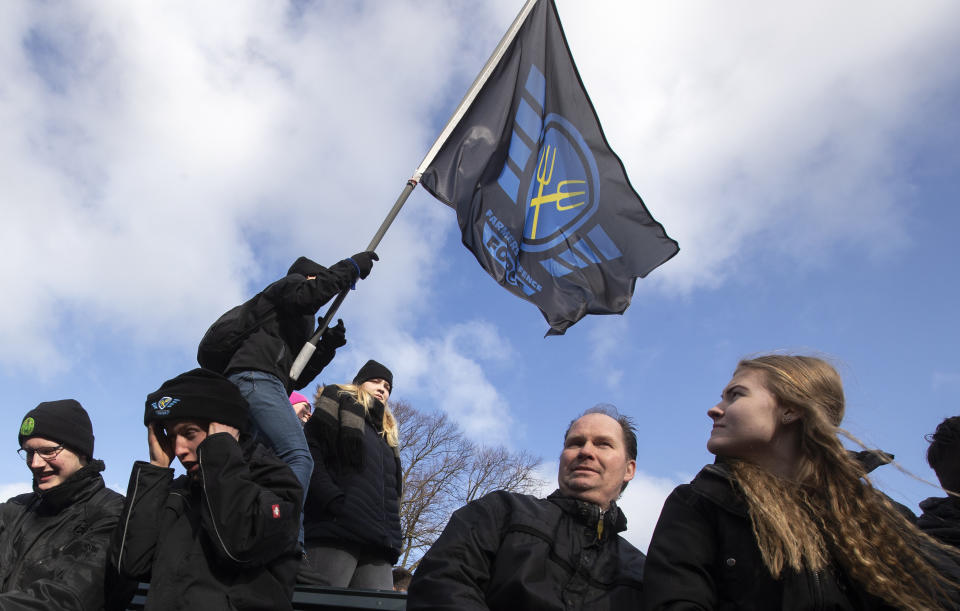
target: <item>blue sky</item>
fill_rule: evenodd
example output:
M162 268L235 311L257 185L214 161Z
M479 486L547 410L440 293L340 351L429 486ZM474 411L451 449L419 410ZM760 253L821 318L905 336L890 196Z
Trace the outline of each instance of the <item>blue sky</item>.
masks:
M960 7L950 2L809 2L794 6L729 3L557 2L575 59L609 140L652 213L681 245L681 253L640 282L625 316L587 317L561 337L543 338L547 326L536 309L497 286L460 244L454 213L418 188L378 249L382 260L341 309L350 342L317 382L347 381L368 357L394 369L397 396L424 410L446 409L475 440L540 454L552 481L564 427L576 413L596 403L613 403L640 424L639 476L624 497L632 541L645 548L665 494L712 459L704 448L710 425L706 414L741 356L774 350L822 354L837 362L848 390L846 429L869 445L893 452L908 471L929 479L923 435L960 409L960 334L956 329L960 164L960 77L952 62L960 53ZM108 484L124 489L132 460L146 458L143 398L167 379L194 366L195 345L210 321L280 275L301 253L328 265L363 248L518 9L521 2L453 3L437 1L377 3L213 3L154 6L105 2L66 7L25 1L8 7L0 27L0 113L6 130L0 149L4 300L0 304L0 424L8 433L8 458L0 461L0 493L25 488L29 473L14 454L20 418L40 401L74 396L90 411ZM937 491L884 466L876 475L885 492L911 506Z

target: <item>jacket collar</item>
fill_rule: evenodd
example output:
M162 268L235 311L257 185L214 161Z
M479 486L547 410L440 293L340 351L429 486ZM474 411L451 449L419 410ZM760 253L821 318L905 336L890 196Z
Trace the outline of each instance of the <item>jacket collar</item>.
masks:
M718 460L717 462L704 466L691 483L694 489L700 494L724 509L736 515L745 517L749 515L747 503L734 482L728 465Z
M34 488L44 508L57 511L73 503L85 499L104 486L99 474L106 468L101 460L91 460L87 464L70 476L61 484L49 490L41 491Z
M610 507L602 513L599 505L564 495L557 489L546 498L564 511L589 528L596 528L602 515L604 523L604 531L614 535L627 529L627 518L614 501L610 503Z
M960 499L953 497L930 497L920 502L919 506L924 512L943 517L949 517L955 520L960 520Z

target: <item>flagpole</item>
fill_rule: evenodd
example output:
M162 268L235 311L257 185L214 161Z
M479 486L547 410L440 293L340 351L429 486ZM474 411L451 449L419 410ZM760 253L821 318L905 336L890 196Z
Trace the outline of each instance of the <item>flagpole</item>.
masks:
M513 41L530 12L539 0L527 0L488 60L479 73L444 128L427 153L423 160L407 183L391 209L367 247L367 251L375 250L422 176L445 142L467 111L503 56L507 48ZM296 381L312 357L323 334L348 293L349 288L340 293L330 307L316 331L304 345L291 367L289 378Z

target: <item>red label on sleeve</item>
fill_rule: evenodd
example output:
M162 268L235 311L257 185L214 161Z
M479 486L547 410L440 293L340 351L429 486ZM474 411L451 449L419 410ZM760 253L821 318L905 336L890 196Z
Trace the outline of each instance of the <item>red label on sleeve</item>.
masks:
M278 504L274 504L273 506L272 504L272 515L274 519L276 519L280 518L280 508Z

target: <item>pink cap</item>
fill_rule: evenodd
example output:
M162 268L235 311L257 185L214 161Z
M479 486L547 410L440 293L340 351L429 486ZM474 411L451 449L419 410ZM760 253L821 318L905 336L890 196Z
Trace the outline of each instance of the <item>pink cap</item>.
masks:
M309 399L303 395L295 391L291 393L289 398L291 405L295 405L302 402L310 403Z

